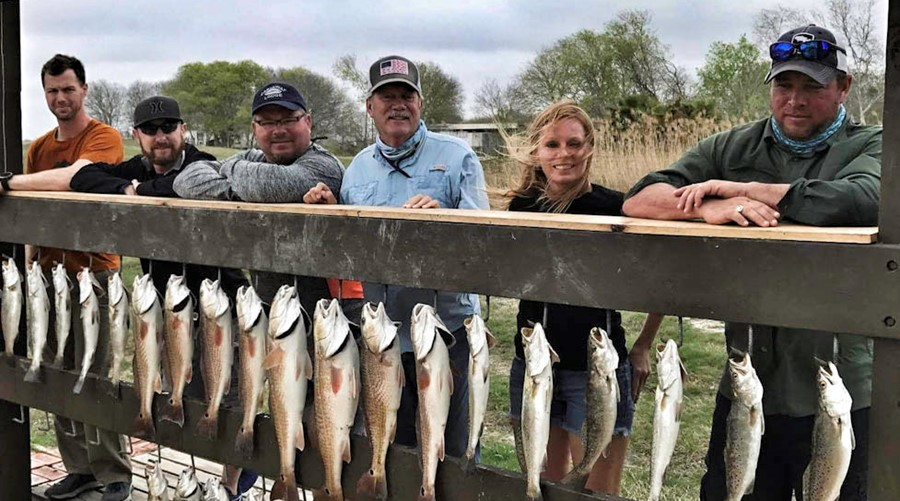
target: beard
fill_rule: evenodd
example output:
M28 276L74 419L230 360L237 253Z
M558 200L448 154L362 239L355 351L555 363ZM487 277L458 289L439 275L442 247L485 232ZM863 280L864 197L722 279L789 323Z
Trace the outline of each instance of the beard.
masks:
M183 142L181 148L180 146L173 144L161 147L155 145L148 150L142 149L142 153L152 165L162 167L167 170L173 166L182 154L183 150Z
M67 107L62 107L67 111L63 111L59 108L51 108L52 114L56 117L58 121L67 121L72 119L79 113L82 108L80 105L71 104Z

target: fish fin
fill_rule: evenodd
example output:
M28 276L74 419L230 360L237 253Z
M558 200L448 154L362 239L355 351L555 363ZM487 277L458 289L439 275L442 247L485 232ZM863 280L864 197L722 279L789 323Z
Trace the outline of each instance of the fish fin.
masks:
M554 349L547 342L547 346L549 350L551 363L559 363L560 359L558 355Z
M759 415L761 431L761 434L765 434L765 419L763 414L761 410L760 409Z
M447 378L448 380L449 393L452 395L454 392L454 380L452 376L452 374L449 374Z
M398 375L397 377L399 384L400 387L405 387L406 382L405 379L405 374L403 368L401 367L403 366L399 367L397 371L396 371Z
M229 395L231 387L231 373L229 370L229 373L227 377L224 385L225 387L224 391L224 395Z
M486 341L487 345L489 349L494 347L497 343L496 339L489 330L485 327Z
M298 426L295 438L295 447L301 451L303 451L305 447L305 438L303 425L302 420L298 425Z
M175 423L177 426L182 427L184 423L184 410L182 402L175 402L174 400L170 400L168 404L160 411L159 419L169 421Z
M681 421L681 416L683 408L682 403L676 403L675 416L676 423ZM663 398L668 399L668 396Z
M306 360L305 367L305 372L306 372L305 376L307 380L312 380L313 376L312 367L312 362L309 356L308 351L305 356Z
M157 375L154 381L153 386L154 393L161 393L162 391L162 385L161 374L157 374Z
M682 379L683 382L688 380L688 373L683 363L679 357L679 368Z
M548 463L548 456L546 451L544 451L544 454L542 459L540 465L541 472L545 471Z
M445 440L444 436L440 436L440 443L438 449L438 457L441 462L443 462L445 458Z
M395 437L396 437L397 427L397 422L398 421L394 420L393 424L387 435L388 439L388 443L390 444L394 443Z
M349 435L346 435L343 441L342 452L341 456L343 461L349 464L351 461L351 454L350 439Z
M24 377L25 382L33 383L37 383L41 381L40 372L40 366L36 365L29 368ZM80 393L80 389L75 393Z
M855 433L852 427L852 424L848 422L847 424L850 428L850 436L851 450L854 450L856 447Z
M275 348L269 351L267 355L264 360L263 367L265 370L269 370L282 364L286 352L279 346L275 346Z
M358 371L351 371L350 376L350 390L352 398L355 400L359 398L359 384L357 380L358 375Z
M186 379L186 383L191 383L192 379L193 369L192 367L189 367L187 373Z

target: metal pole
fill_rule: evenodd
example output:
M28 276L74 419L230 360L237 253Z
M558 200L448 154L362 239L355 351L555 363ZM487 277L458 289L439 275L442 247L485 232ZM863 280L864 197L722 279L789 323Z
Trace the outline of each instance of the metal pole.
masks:
M873 501L892 501L900 499L900 468L896 461L900 454L900 440L897 436L897 427L900 422L900 341L876 338L874 344L872 403L870 414L870 437L874 437L869 444L869 499ZM900 164L900 91L896 88L900 81L900 6L895 2L889 2L885 79L881 202L879 217L879 238L882 243L900 245ZM884 273L889 275L892 280L900 280L899 262L891 260L883 264ZM895 326L897 319L885 315L885 325Z
M21 88L20 66L21 62L19 1L0 1L0 89L2 93L0 99L0 168L14 173L22 173L21 112L20 104ZM31 499L30 486L30 442L29 409L4 401L0 401L0 442L4 450L0 457L0 484L4 491L3 497L10 499ZM17 263L20 270L24 270L24 251L2 243L2 253L18 256ZM26 338L23 320L14 352L18 355L26 355Z

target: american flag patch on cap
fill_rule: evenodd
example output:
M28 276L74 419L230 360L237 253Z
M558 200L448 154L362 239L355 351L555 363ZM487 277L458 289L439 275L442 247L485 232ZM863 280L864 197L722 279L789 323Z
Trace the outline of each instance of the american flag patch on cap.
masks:
M380 74L381 76L393 74L398 74L409 75L409 70L407 62L399 59L392 59L381 62L380 66Z

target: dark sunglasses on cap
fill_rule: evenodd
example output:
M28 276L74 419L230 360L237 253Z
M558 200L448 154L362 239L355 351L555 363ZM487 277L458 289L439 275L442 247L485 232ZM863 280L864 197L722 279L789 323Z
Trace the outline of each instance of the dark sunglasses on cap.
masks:
M175 121L171 121L160 124L145 123L137 127L144 135L156 135L157 131L160 130L165 134L171 133L177 129L181 122Z
M785 41L773 43L770 47L770 56L773 61L780 62L786 61L793 58L798 55L805 59L813 61L821 61L837 50L846 54L845 49L829 42L824 40L814 40L798 43Z

